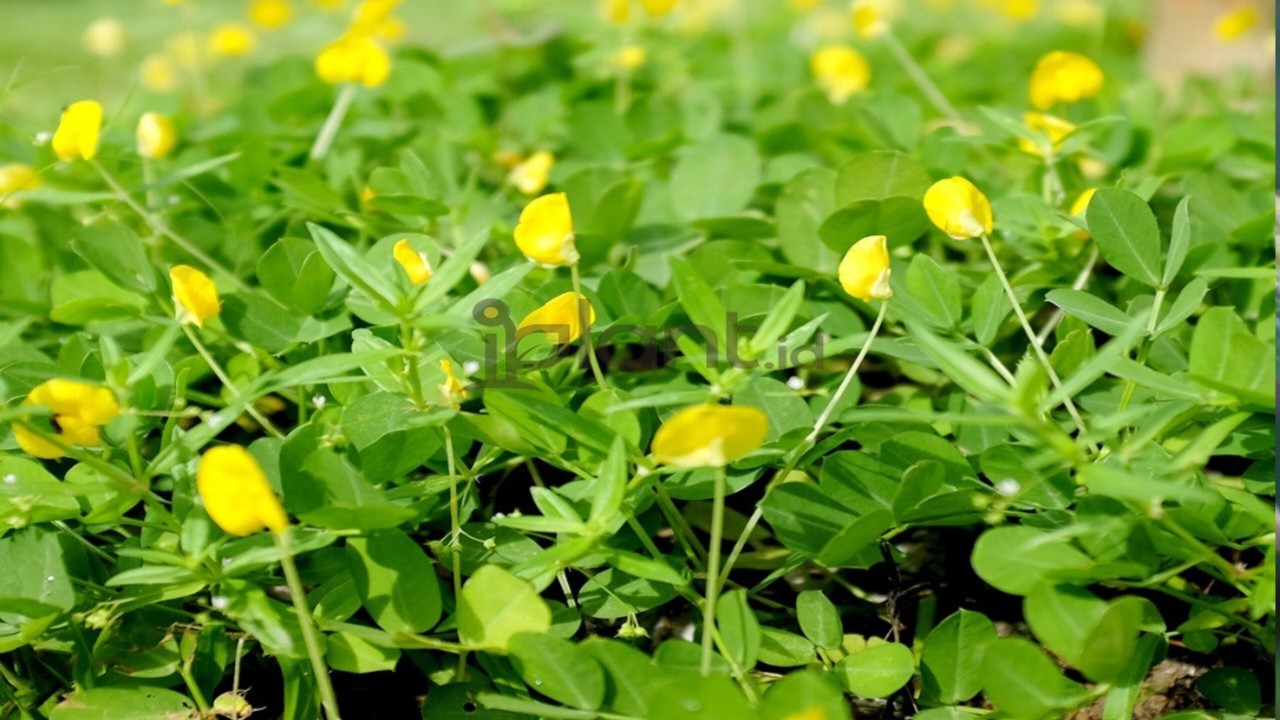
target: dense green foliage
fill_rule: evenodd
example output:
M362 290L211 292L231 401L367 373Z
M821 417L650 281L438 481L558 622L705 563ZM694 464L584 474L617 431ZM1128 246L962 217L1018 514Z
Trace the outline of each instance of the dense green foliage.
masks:
M304 7L280 54L265 35L249 57L193 68L172 94L140 89L108 110L98 158L61 162L35 132L57 127L56 110L34 117L0 100L0 164L21 161L39 170L41 187L12 194L0 214L0 718L68 720L236 716L234 692L247 692L255 717L316 719L321 698L292 592L303 587L345 718L403 717L450 718L836 720L853 716L1054 719L1095 704L1096 717L1121 720L1158 690L1145 680L1166 657L1194 666L1184 719L1273 714L1275 617L1274 95L1246 74L1163 89L1139 71L1141 7L1126 3L1072 26L1047 1L1036 18L1012 19L981 2L917 3L881 38L856 38L843 1L801 11L782 0L682 1L670 15L612 25L585 1L545 11L495 2L488 37L441 52L410 39L394 48L390 80L361 90L323 158L308 155L341 90L316 78L313 57L342 27ZM568 193L601 384L578 343L562 348L533 335L505 354L510 324L575 286L578 275L529 263L512 240L526 197L509 183L510 155L553 152L548 191ZM755 406L769 418L765 444L727 468L723 545L712 549L717 471L664 467L650 453L655 430L679 409L705 402ZM234 538L211 521L195 487L201 453L225 442L249 447L292 518L287 546L265 532ZM25 397L52 377L109 387L121 407L97 445L40 461L19 449L12 427L64 431ZM1057 146L1023 123L1032 68L1051 48L1085 53L1107 73L1099 95L1051 110L1077 125ZM954 240L931 225L921 199L936 179L968 177L993 204L992 248L1054 371L1040 363L980 239ZM869 332L882 304L851 299L835 277L843 253L863 235L887 235L893 292L879 334ZM835 106L809 73L819 40L857 47L872 68L869 87ZM206 271L221 291L221 313L200 327L177 322L169 270L180 262ZM173 113L180 141L174 154L144 164L134 151L133 124L148 109ZM729 560L710 675L698 671L709 554ZM392 255L402 238L431 262L433 278L415 286ZM860 350L868 349L855 380L811 441L815 426ZM627 71L616 53L627 44L645 48L644 64ZM443 359L469 388L455 410ZM409 0L405 17L429 21L434 0ZM29 94L45 79L18 67L13 81ZM280 551L293 552L302 584L287 582ZM1099 188L1082 215L1070 209L1087 188Z

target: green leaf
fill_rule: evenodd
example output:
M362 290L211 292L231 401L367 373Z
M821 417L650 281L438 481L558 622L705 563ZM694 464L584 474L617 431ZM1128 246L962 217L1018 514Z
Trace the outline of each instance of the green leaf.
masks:
M1088 557L1059 537L1029 527L1007 526L992 529L983 533L974 546L972 562L975 573L998 590L1015 595L1026 595L1041 581L1047 579L1067 579L1080 576L1094 564Z
M758 356L775 346L779 338L785 334L803 304L806 286L802 280L798 280L788 290L781 300L773 308L750 339L749 348L752 356Z
M1186 285L1171 304L1166 315L1160 320L1152 337L1157 338L1167 332L1180 326L1198 311L1209 290L1207 282L1202 278L1196 277Z
M1091 326L1114 336L1124 334L1133 320L1122 311L1104 300L1087 292L1071 289L1054 289L1047 294L1046 299L1069 314L1082 320Z
M158 687L100 687L75 693L66 698L53 708L49 715L50 720L155 720L159 718L172 718L176 720L194 717L197 711L193 702L179 693Z
M939 337L922 325L908 323L908 331L925 354L936 363L950 379L965 390L981 399L992 401L1007 401L1011 396L1011 389L994 372L968 355L959 347L953 343Z
M755 717L755 713L736 685L725 675L715 674L709 677L700 677L695 673L673 674L671 681L654 685L649 690L647 701L649 708L649 718L661 718L665 720L750 720ZM674 644L670 640L661 647Z
M1248 716L1256 716L1260 711L1262 702L1260 682L1254 673L1244 668L1228 666L1212 669L1197 680L1196 687L1205 697L1215 704L1230 712Z
M476 648L505 653L512 638L521 632L544 633L551 628L552 612L531 585L496 565L485 565L469 578L458 601L457 620L459 639L463 644Z
M680 159L671 175L671 195L676 214L686 222L707 218L723 217L737 214L748 204L761 178L760 159L753 142L741 136L721 134L710 137L692 148Z
M859 156L840 169L836 184L836 198L839 203L846 204L865 199L883 199L893 197L902 197L920 200L932 183L926 166L915 158L897 151L872 151Z
M678 257L672 256L669 261L672 273L672 282L681 305L695 325L700 326L695 335L700 342L704 342L710 347L723 349L723 334L727 317L726 310L714 291L688 261Z
M759 658L760 662L779 667L795 667L807 665L816 661L815 646L805 637L767 626L762 626Z
M272 297L287 307L297 316L306 316L316 314L324 307L335 278L334 272L325 261L314 243L297 238L286 237L273 244L258 262L256 274L263 286Z
M278 304L256 293L236 293L222 296L222 311L219 316L230 335L273 354L283 352L293 343L301 327L301 321Z
M832 678L830 674L814 670L807 670L788 674L769 686L760 708L760 720L794 720L798 718L822 718L826 720L847 720L851 715L849 705L844 697L840 687Z
M154 292L157 286L155 272L148 259L141 240L133 231L117 222L106 221L97 224L84 226L77 230L75 239L71 241L72 249L113 282L124 289L144 294Z
M1161 279L1161 285L1166 287L1170 285L1176 277L1185 260L1191 244L1190 195L1181 200L1175 211L1173 222L1171 239L1168 251L1166 255L1164 269Z
M570 641L534 632L522 632L511 637L508 648L513 667L530 687L539 693L572 707L587 710L597 710L603 702L605 695L604 670L588 651Z
M834 671L848 691L861 697L872 698L884 698L899 690L909 682L915 671L914 659L910 649L899 643L885 643L874 645L841 659Z
M819 236L827 247L842 257L854 243L867 236L884 235L891 249L908 245L925 233L930 225L919 199L900 197L889 197L882 199L868 199L856 201L837 210L828 217L819 228Z
M980 345L989 346L995 341L1000 326L1013 310L997 274L992 273L983 281L975 291L972 299L971 312L975 338Z
M983 686L988 697L1002 712L1013 717L1034 720L1041 718L1064 717L1068 711L1087 701L1089 696L1084 688L1066 679L1052 660L1034 644L1021 638L1002 638L988 644L983 661Z
M0 540L0 566L6 570L0 576L0 611L34 619L62 611L70 611L76 604L76 595L70 574L64 560L65 551L57 535L36 527L16 531Z
M1161 281L1160 263L1161 249L1160 233L1154 214L1142 198L1130 191L1116 188L1104 188L1097 191L1089 203L1086 218L1089 230L1105 260L1122 273L1149 286L1158 286Z
M921 658L921 673L925 691L945 704L957 704L973 698L982 688L982 668L985 649L997 636L994 624L983 614L962 609L947 618L930 632L925 640Z
M348 565L358 593L365 607L378 625L389 632L422 633L431 629L439 620L442 610L440 591L434 564L422 549L404 533L394 528L369 533L365 538L350 538L346 550Z
M841 257L819 240L818 230L823 223L840 205L835 198L836 172L827 168L811 168L797 174L784 185L775 207L779 248L786 260L795 265L834 276Z
M754 667L757 661L761 641L760 624L750 607L746 590L736 589L725 593L720 597L717 613L716 624L724 643L727 653L739 667L748 670Z
M1192 339L1189 357L1189 374L1196 382L1209 388L1231 394L1246 402L1253 403L1272 409L1276 407L1275 381L1276 361L1274 347L1265 343L1253 335L1231 307L1214 307L1204 314L1198 322Z
M401 650L379 646L354 635L339 633L327 635L325 658L328 665L335 670L359 674L393 671L401 656Z
M398 287L390 281L390 276L370 266L361 254L355 248L326 228L314 223L308 223L308 228L319 251L333 271L350 285L360 290L383 311L394 315L403 299Z
M934 326L943 329L952 329L958 327L962 312L960 288L953 273L947 272L926 254L916 254L907 270L906 285L912 298L929 317Z
M805 636L816 645L828 649L835 649L840 647L843 641L843 626L838 610L822 591L810 590L801 592L797 598L796 608L798 621Z

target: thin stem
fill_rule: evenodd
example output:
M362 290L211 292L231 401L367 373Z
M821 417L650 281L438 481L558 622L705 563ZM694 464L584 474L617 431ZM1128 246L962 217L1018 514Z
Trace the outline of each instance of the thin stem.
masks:
M891 31L887 31L882 36L884 42L899 64L922 93L939 112L957 123L963 123L963 118L942 92Z
M312 615L308 606L304 589L294 561L287 530L283 533L272 533L276 546L280 553L282 565L313 671L327 720L341 720L336 697L320 647Z
M826 406L816 422L813 429L802 445L808 445L815 441L856 376L861 364L865 359L882 325L887 312L889 301L885 300L864 344L854 362L850 367L836 392Z
M1151 347L1152 340L1158 321L1160 312L1167 292L1166 288L1157 288L1151 311L1146 328L1146 337L1138 354L1137 361L1140 365L1145 363ZM1136 382L1130 379L1126 384L1121 400L1118 407L1118 412L1124 411L1128 406L1136 389Z
M187 239L171 230L161 219L138 203L124 187L95 159L89 162L99 173L116 194L118 199L125 203L151 227L153 231L167 238L215 272L223 275L240 290L248 290L249 286L231 271Z
M1082 290L1086 287L1099 258L1099 251L1096 243L1094 243L1089 257L1084 267L1071 286L1075 290ZM1055 309L1048 320L1037 335L1037 341L1041 346L1045 343L1050 335L1054 332L1064 316L1065 312L1060 307Z
M227 389L237 398L241 397L240 391L230 379L226 372L212 356L189 325L183 324L182 328L189 340L214 373ZM246 412L270 434L278 438L283 438L284 434L278 429L251 403L246 403L245 408Z
M725 509L725 501L727 481L725 468L722 464L715 469L713 509L705 591L705 604L703 612L701 673L704 677L709 676L711 671L716 612L719 598L721 549Z
M570 266L571 277L579 314L579 325L583 342L583 349L586 354L597 383L601 390L608 390L609 386L600 366L593 347L590 329L589 305L581 291L581 284L578 267L576 263Z
M443 429L450 486L450 512L451 532L450 549L455 602L460 602L462 589L461 548L460 536L461 530L459 500L457 485L458 477L451 433L448 426L444 424ZM466 674L466 653L459 653L458 667L456 681L463 682Z
M345 83L341 88L333 106L314 142L309 154L310 160L317 161L323 159L335 139L336 135L356 96L357 86L352 83Z
M210 710L208 703L198 685L192 673L190 664L191 658L179 664L179 672L192 698L201 712L207 714Z
M1020 304L1012 287L994 251L988 235L984 234L981 237L983 245L996 273L1002 284L1018 319L1032 347L1033 352L1045 370L1055 389L1061 390L1062 383L1043 348L1037 340L1036 334ZM1086 433L1086 426L1073 401L1069 396L1064 396L1063 403L1082 437ZM1090 442L1090 450L1097 451L1096 447Z

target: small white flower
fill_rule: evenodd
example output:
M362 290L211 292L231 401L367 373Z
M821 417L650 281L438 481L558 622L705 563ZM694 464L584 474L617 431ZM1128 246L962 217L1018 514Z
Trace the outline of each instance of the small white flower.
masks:
M797 391L802 390L805 386L804 380L799 376L792 376L786 381L786 385L791 389Z
M51 582L55 581L55 577L56 576L50 575L46 577L46 581Z
M225 596L211 596L211 604L213 608L221 611L226 609L229 605L229 599Z
M312 398L312 403L317 409L321 409L325 407L327 400L326 396L321 395L317 395Z
M1011 497L1017 494L1021 488L1020 483L1016 480L1009 477L998 482L995 487L996 492L1000 495L1006 497Z
M16 484L17 480L16 474L8 474L3 477L3 483L10 485Z
M474 360L470 360L463 363L463 370L468 375L472 375L476 373L480 370L480 363Z
M52 133L49 131L41 131L36 134L35 139L36 144L41 145L48 144L52 138Z
M502 519L506 517L505 513L497 512L492 515L492 520L498 520Z

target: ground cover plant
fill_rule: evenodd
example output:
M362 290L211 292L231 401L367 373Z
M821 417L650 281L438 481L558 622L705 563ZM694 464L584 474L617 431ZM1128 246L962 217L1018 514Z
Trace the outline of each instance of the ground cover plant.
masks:
M1249 69L1161 84L1143 63L1151 6L1098 0L634 0L538 2L207 0L42 3L7 0L0 150L0 717L28 720L485 718L838 720L842 718L1237 718L1274 716L1275 572L1274 92ZM1186 54L1268 46L1266 20L1249 4L1223 4Z

